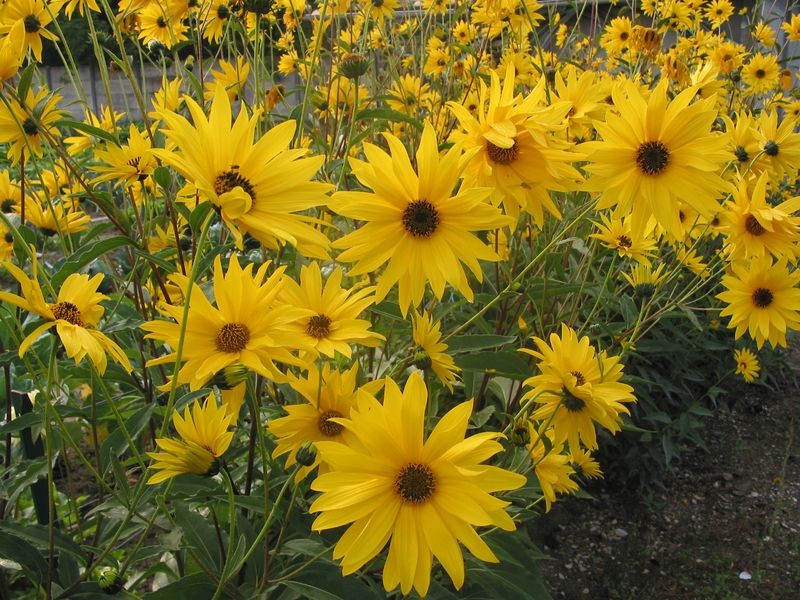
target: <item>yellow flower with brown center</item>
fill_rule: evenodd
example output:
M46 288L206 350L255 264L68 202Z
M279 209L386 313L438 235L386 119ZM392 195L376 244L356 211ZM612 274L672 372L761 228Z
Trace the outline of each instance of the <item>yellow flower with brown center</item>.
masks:
M315 531L350 525L333 550L333 557L341 560L344 575L353 573L377 555L389 543L389 549L383 572L383 584L387 592L399 586L404 596L414 588L422 597L428 592L433 556L441 563L458 590L464 584L465 572L460 542L479 560L499 562L490 548L475 531L474 526L489 525L512 531L516 526L505 510L509 503L493 496L495 492L516 489L525 484L526 477L484 462L501 451L502 447L496 440L501 434L488 432L465 437L473 407L472 401L462 402L440 418L426 440L424 436L425 412L428 394L421 376L413 372L402 391L392 379L386 379L383 405L364 391L359 394L357 407L346 417L335 421L356 438L356 442L348 445L335 441L320 441L315 444L321 460L327 463L329 471L317 477L310 486L322 494L312 503L311 512L319 514L312 526Z
M747 383L751 383L758 378L760 371L760 364L758 358L753 352L746 348L742 348L734 350L734 359L736 363L735 373L743 378Z
M177 375L177 385L188 383L191 389L197 389L208 383L215 374L232 365L240 364L263 376L276 381L285 381L285 377L275 363L304 364L291 351L309 348L294 334L293 323L309 314L309 310L287 306L276 301L282 286L284 266L267 277L269 263L264 264L254 274L252 263L242 268L234 255L230 261L227 271L223 271L221 260L218 256L214 264L213 290L216 308L196 286L192 291L185 323L183 306L162 305L162 310L175 321L155 320L146 322L140 327L148 332L145 337L166 342L169 352L163 356L148 361L147 367L176 362L178 347L182 349ZM181 328L185 325L185 331L182 339Z
M155 461L150 467L159 471L148 478L147 483L153 485L184 473L192 473L209 476L217 473L219 469L218 459L226 452L232 441L234 432L229 430L233 416L227 413L224 406L218 406L214 394L210 394L201 405L200 400L195 400L191 408L187 406L182 416L176 411L172 419L173 424L181 439L159 438L155 440L160 452L147 452L148 456Z
M286 465L287 469L297 463L297 454L308 442L331 441L339 441L348 444L356 437L335 420L349 417L351 408L355 406L356 393L358 389L358 363L345 372L331 369L326 363L321 370L312 365L306 377L299 377L289 374L289 383L301 398L300 402L283 406L286 416L271 419L267 428L277 439L277 445L273 453L274 458L287 455ZM295 477L299 481L320 465L320 473L328 472L327 466L317 454L311 464L300 466ZM367 389L376 392L380 386L373 383Z
M759 258L746 261L736 261L731 264L731 272L723 276L722 283L725 290L716 296L727 305L720 313L720 317L731 316L728 328L735 328L735 336L738 340L746 331L760 350L767 341L774 348L778 346L786 347L786 338L788 331L800 329L800 271L789 269L785 258L774 263L770 255Z
M479 260L498 261L496 253L473 233L509 225L510 220L485 201L491 190L484 188L466 188L462 185L454 195L462 169L460 149L453 147L440 156L434 128L427 122L416 155L416 170L412 165L408 154L400 139L390 134L384 134L391 151L391 156L376 146L363 144L367 161L349 159L357 179L373 192L338 192L331 198L330 207L337 213L365 224L334 242L333 246L344 250L337 259L344 262L358 261L349 274L358 275L372 272L388 262L377 283L376 301L382 300L397 283L400 309L405 316L410 306L420 305L427 283L437 298L441 298L448 283L471 302L473 294L462 263L481 281L483 277Z
M646 99L634 83L628 82L613 89L612 95L618 114L608 112L604 123L597 122L595 126L602 139L581 144L578 148L587 154L588 164L584 167L593 176L584 184L587 190L601 193L596 207L600 209L615 207L615 214L631 216L633 229L643 230L651 216L674 238L682 239L679 201L683 201L702 216L710 219L719 209L717 197L727 186L720 174L729 156L725 149L725 138L710 130L717 115L714 97L692 102L697 91L689 87L670 101L667 96L667 81L662 81Z
M58 94L50 92L46 87L40 87L35 94L32 89L28 89L23 105L12 99L0 103L0 143L9 143L8 155L12 166L18 164L23 154L28 157L33 155L38 157L42 156L42 145L50 139L59 139L61 135L55 123L65 114L57 107L62 97Z
M0 290L0 301L7 302L46 320L25 337L19 345L18 353L21 358L45 331L54 327L68 357L74 359L77 364L87 356L101 375L105 372L107 364L107 354L130 373L131 365L123 350L97 328L105 309L99 303L109 298L96 290L104 278L101 272L90 278L87 274L73 273L67 276L60 288L55 302L47 303L37 279L37 264L34 260L32 267L33 278L28 277L22 269L7 261L1 264L20 284L21 296Z
M550 422L553 430L555 445L567 441L571 453L578 453L582 444L591 451L598 448L595 427L595 422L613 433L620 430L621 414L630 414L626 404L635 401L632 387L620 381L623 374L623 367L619 357L596 352L586 335L579 339L573 329L562 323L560 335L552 333L548 341L534 336L535 350L520 350L537 358L540 373L525 380L524 385L532 388L523 395L522 400L530 400L539 406L532 414L532 418L541 422Z
M306 256L327 259L328 238L315 227L320 220L299 213L326 204L328 192L333 186L311 180L324 161L323 157L305 157L307 150L290 148L295 131L295 121L291 119L274 127L254 141L259 112L249 117L244 107L232 123L231 102L222 86L218 86L208 116L194 100L186 97L186 103L194 124L179 114L167 111L161 115L165 135L175 149L152 149L155 155L186 178L188 184L183 195L187 202L195 202L196 194L218 207L222 218L240 245L244 234L248 233L270 248L290 243Z
M386 338L370 329L372 325L369 320L358 318L365 309L374 303L374 287L370 286L359 289L347 289L342 287L343 272L341 267L334 268L323 285L321 268L316 261L301 268L299 284L287 277L279 298L287 305L310 310L310 314L296 323L296 334L315 350L312 354L320 353L333 359L337 351L348 358L352 355L351 344L358 344L366 346L377 346Z
M492 71L490 87L480 81L481 94L476 116L460 104L451 101L446 105L458 120L461 129L453 132L450 139L464 147L467 163L464 173L465 185L489 187L493 189L491 199L494 204L502 204L506 213L516 221L521 210L530 213L538 227L542 228L545 211L559 219L562 214L549 195L549 190L562 191L573 189L581 176L569 163L577 157L569 151L569 145L553 133L565 129L564 119L572 106L571 102L561 101L545 106L545 79L541 78L535 90L524 97L514 94L515 68L510 63L501 86L498 72Z

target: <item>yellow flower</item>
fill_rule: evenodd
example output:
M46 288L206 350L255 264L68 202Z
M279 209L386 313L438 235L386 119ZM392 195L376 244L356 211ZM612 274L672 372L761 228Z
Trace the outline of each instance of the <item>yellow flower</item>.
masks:
M632 267L630 274L623 272L623 276L633 289L637 296L644 298L651 297L657 286L662 282L665 277L663 273L665 267L664 263L660 263L654 270L650 262L641 262Z
M109 106L102 108L98 116L90 109L85 109L85 117L83 122L91 126L102 130L115 136L118 134L118 124L125 115L121 112L112 112ZM68 147L68 151L71 156L75 156L84 150L90 149L95 150L99 147L104 148L106 141L84 131L76 130L75 135L65 138L64 142Z
M54 2L49 5L45 0L8 0L2 7L0 11L0 34L9 33L15 31L15 39L11 42L16 48L18 31L14 29L19 23L23 23L24 35L23 43L24 47L23 54L30 49L36 61L41 63L43 46L42 39L59 40L56 35L46 30L45 27L50 24L60 8L58 3Z
M137 10L136 15L139 25L138 39L143 40L145 44L159 43L170 50L174 45L187 39L187 27L184 22L182 15L173 14L173 4L165 0L152 0L143 7Z
M17 21L10 29L5 36L0 37L0 81L4 81L10 79L16 75L25 57L25 30L24 21Z
M596 123L596 128L603 140L587 142L577 148L587 153L589 162L585 168L594 175L586 183L586 190L600 192L599 209L615 207L619 215L631 215L633 230L643 230L651 216L674 238L681 239L680 207L678 201L682 201L705 217L710 218L720 209L716 198L727 186L719 174L728 158L723 137L710 130L717 115L714 98L692 102L696 92L690 88L679 94L671 101L667 99L667 83L663 80L646 100L637 86L630 82L614 88L612 95L619 114L608 113L605 123Z
M95 151L95 157L104 164L95 165L91 168L101 174L94 179L93 183L105 181L116 181L116 185L122 184L127 187L137 183L142 183L150 176L157 165L155 157L151 152L151 144L149 136L141 134L135 125L130 125L128 143L120 146L108 145L105 150L99 150Z
M343 288L341 284L343 276L342 267L337 267L332 271L324 285L319 263L313 262L301 269L299 285L290 278L286 278L284 286L279 296L280 301L290 306L309 310L309 315L295 322L296 335L315 350L313 354L319 353L332 358L338 352L349 358L351 354L351 344L360 344L366 346L377 346L386 339L381 335L370 330L371 321L358 318L361 313L374 302L374 286L369 286L356 290Z
M358 371L358 363L346 372L331 369L327 363L323 367L322 372L315 366L310 367L307 378L288 375L290 385L302 398L301 402L282 406L288 416L271 419L268 425L269 432L277 438L277 445L272 455L274 459L287 454L286 469L297 463L297 453L307 442L332 441L341 441L347 445L355 438L354 434L332 419L347 418L355 405ZM312 464L301 466L296 473L296 481L302 480L319 465L321 474L328 471L327 466L317 453Z
M285 381L285 377L274 361L298 365L304 364L290 352L296 348L309 349L294 335L291 324L311 312L275 302L282 286L283 266L267 277L268 262L253 273L252 263L242 269L236 257L231 258L227 271L223 272L221 261L218 256L214 264L213 290L217 306L213 306L199 288L194 288L190 298L177 381L178 385L188 383L193 390L202 387L216 374L230 365L241 364L264 377L277 381ZM171 350L164 356L148 361L147 366L175 363L181 338L184 310L183 306L162 305L163 311L176 321L157 320L145 322L141 327L149 333L144 337L164 341Z
M789 271L786 259L782 259L774 264L770 255L746 261L731 263L731 273L723 276L722 285L726 290L716 296L728 305L721 311L720 316L731 316L728 328L736 328L735 336L738 340L746 331L756 343L759 350L766 341L773 347L786 345L787 331L800 329L800 290L797 286L800 281L800 270Z
M235 64L225 60L219 60L220 70L211 70L212 80L205 83L204 88L204 99L208 101L213 99L218 88L224 89L230 101L232 102L241 97L247 82L250 70L250 63L246 57L242 56L237 56Z
M734 8L729 0L712 0L705 9L705 16L714 28L720 28L733 14Z
M453 147L440 157L433 127L427 122L417 152L415 170L401 141L391 134L384 134L391 151L391 156L376 146L364 143L364 151L368 162L350 158L354 175L373 192L338 192L331 198L330 207L339 214L366 223L333 243L333 247L346 249L338 257L343 262L358 261L351 271L352 275L371 273L388 261L388 266L379 277L375 300L383 300L394 285L398 283L400 311L405 315L411 305L416 307L422 300L427 282L438 299L442 297L446 284L450 284L471 302L473 295L462 262L480 282L483 277L478 259L496 261L500 258L472 232L505 226L510 221L485 201L491 190L483 188L462 188L453 196L461 172L459 148Z
M331 441L316 442L317 450L331 470L315 479L311 488L322 493L312 504L310 512L320 513L311 527L316 531L351 524L333 550L333 558L342 560L343 574L353 573L379 553L388 542L389 548L383 572L383 584L387 592L399 586L404 596L414 588L422 597L428 592L433 556L438 559L458 590L464 583L464 565L460 542L475 556L484 561L497 562L497 558L473 528L479 525L490 525L512 531L516 526L505 510L509 503L490 495L495 492L520 488L527 481L522 475L482 463L501 451L503 447L495 440L500 434L486 431L464 439L474 404L470 401L459 404L438 420L428 439L423 438L427 392L421 375L412 373L402 392L394 381L387 378L383 405L363 391L358 398L358 408L351 411L349 419L337 419L338 423L357 437L357 442L349 445Z
M63 116L63 112L57 106L62 97L58 94L50 92L46 87L42 87L35 93L29 88L23 106L13 100L0 102L0 143L11 143L8 153L12 166L18 164L23 153L28 157L34 155L38 157L42 156L42 143L45 137L59 139L61 135L55 124Z
M534 469L545 503L545 511L549 512L553 503L556 499L558 493L576 493L580 486L570 478L576 472L570 464L570 456L562 453L564 446L563 442L554 444L552 428L541 436L537 432L533 423L528 420L528 427L530 440L528 447ZM547 437L547 442L543 442L543 437Z
M762 173L751 190L747 180L740 181L738 188L731 201L726 203L726 210L721 214L722 230L726 241L725 250L730 260L746 259L771 255L777 259L784 258L794 261L800 254L799 236L800 218L792 215L800 209L800 196L774 206L767 201L766 188L769 178L768 173Z
M540 405L531 416L538 421L551 423L556 445L568 441L570 451L575 454L580 450L582 442L589 450L597 449L595 422L614 433L620 430L621 413L630 414L625 404L635 401L632 387L619 381L623 374L619 357L596 352L586 335L578 340L576 332L562 322L560 337L556 332L550 335L550 343L540 338L533 337L537 350L521 349L539 360L538 367L540 373L525 380L524 385L532 388L523 395L522 400L530 400Z
M758 358L753 352L745 348L734 350L734 359L736 363L736 368L735 373L742 376L746 383L751 383L758 378L760 371L760 366Z
M748 62L742 69L741 73L742 81L749 86L749 91L754 94L759 94L768 92L776 88L779 82L779 78L780 68L775 55L755 53Z
M445 352L449 346L441 342L440 322L434 322L430 313L426 312L418 314L415 310L412 314L413 328L413 340L416 345L414 358L416 366L423 370L432 369L441 382L452 392L454 383L458 377L457 373L461 370L455 365L452 357Z
M90 278L87 274L72 273L63 281L55 303L47 303L37 280L37 264L34 259L31 279L21 269L8 261L1 264L19 283L22 296L0 291L0 301L4 301L43 318L46 322L36 327L20 344L18 353L21 358L45 331L54 326L68 357L74 359L77 365L87 355L101 375L106 371L107 355L120 364L129 372L132 368L124 352L118 345L96 328L104 312L100 302L109 298L96 290L104 278L101 272Z
M790 20L782 24L781 27L787 35L788 41L800 41L800 13L796 14L792 14Z
M543 105L545 97L545 78L541 79L535 90L525 97L514 94L515 69L510 64L501 87L499 74L492 70L489 88L479 79L481 93L476 117L466 107L451 101L446 105L459 121L461 129L450 135L453 141L463 146L466 154L465 184L471 186L487 186L494 190L491 197L493 203L503 205L506 213L516 221L521 209L531 214L535 223L542 228L545 211L560 219L561 213L549 195L549 190L563 191L572 188L580 178L579 173L568 163L577 157L568 151L568 144L553 134L565 128L564 119L571 107L569 102L558 102L548 106Z
M633 230L630 217L622 218L609 218L606 214L600 213L601 222L594 224L599 231L588 236L602 241L606 247L617 250L619 257L627 257L644 264L649 264L650 257L656 252L656 242L653 236L652 227L648 231Z
M161 452L147 452L148 456L155 461L150 467L159 471L148 478L147 484L156 484L184 473L194 473L200 475L214 475L219 471L218 459L226 452L232 441L234 432L228 430L233 417L225 411L224 407L218 406L213 392L206 399L202 406L199 400L195 400L191 408L186 407L182 417L177 411L173 416L172 422L181 439L157 438L156 443Z
M311 180L324 161L323 157L302 158L308 152L304 149L290 149L295 130L295 121L291 119L269 130L254 143L259 112L250 117L244 108L232 124L231 102L220 85L215 94L208 117L195 101L187 97L186 103L193 120L193 125L184 117L175 113L161 113L167 139L177 147L173 150L153 149L153 153L168 165L173 167L187 179L186 200L195 203L195 192L203 200L208 200L220 209L221 216L241 246L243 234L249 233L267 247L274 248L286 243L296 246L304 255L316 258L327 258L328 238L314 226L319 222L315 218L297 213L327 203L326 193L332 186Z

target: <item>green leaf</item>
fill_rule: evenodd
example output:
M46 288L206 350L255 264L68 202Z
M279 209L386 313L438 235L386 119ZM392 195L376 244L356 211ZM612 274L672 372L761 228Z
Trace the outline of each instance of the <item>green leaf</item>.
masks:
M54 288L59 289L64 281L70 274L78 272L82 268L104 254L114 249L133 244L130 238L122 236L114 236L116 237L107 238L82 247L62 263L56 266L55 272L51 281Z
M18 537L5 532L0 531L0 557L16 562L21 566L23 571L30 581L37 585L41 585L46 581L48 572L48 566L47 561L41 552L28 542Z
M286 587L300 594L301 598L306 598L310 600L343 600L343 597L329 592L313 585L297 581L289 581L285 583Z
M86 133L102 140L110 142L117 145L117 139L113 134L99 128L83 122L66 119L60 119L54 124L59 127L70 128Z
M163 166L158 166L153 172L152 176L155 183L159 185L163 190L167 192L171 190L172 182L171 172L168 168Z
M194 556L209 572L221 572L222 562L219 549L219 543L215 530L209 521L197 513L189 510L184 504L176 503L174 509L174 516L176 522L183 532L183 538L188 546L194 550Z
M389 108L368 108L359 111L356 115L356 120L365 120L372 121L382 119L393 121L400 121L409 123L415 126L420 131L422 128L419 120Z
M456 353L498 347L513 343L517 340L516 336L486 335L481 334L477 335L469 335L455 336L447 341L448 349L451 353Z
M497 374L514 379L524 379L530 376L531 374L526 362L518 353L509 351L503 352L479 352L462 356L457 356L455 359L456 364L463 370L472 370L485 372L490 371Z
M37 412L22 414L22 415L0 426L0 435L17 432L22 430L42 423L42 415Z
M212 598L216 590L216 585L210 581L207 575L203 573L194 573L178 580L156 591L142 596L146 600L197 600L203 598Z
M18 97L24 101L31 84L33 75L36 70L36 62L31 62L22 72L19 78L17 89Z
M2 521L0 524L0 532L4 532L19 537L44 548L48 547L50 539L50 532L47 526L35 524L25 524L8 521ZM81 547L68 536L60 531L54 531L53 539L56 550L70 554L82 560L85 558Z

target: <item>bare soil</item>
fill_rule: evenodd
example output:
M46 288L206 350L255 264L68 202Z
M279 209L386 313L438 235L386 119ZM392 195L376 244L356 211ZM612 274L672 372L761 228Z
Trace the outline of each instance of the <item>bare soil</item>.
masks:
M656 509L636 502L628 491L601 487L588 490L594 499L569 497L558 500L550 513L536 523L538 543L553 559L542 563L543 574L554 599L629 600L691 599L696 600L794 600L800 598L800 429L795 415L800 407L800 395L795 377L776 392L761 386L741 384L732 394L727 407L707 420L707 450L695 449L667 479Z

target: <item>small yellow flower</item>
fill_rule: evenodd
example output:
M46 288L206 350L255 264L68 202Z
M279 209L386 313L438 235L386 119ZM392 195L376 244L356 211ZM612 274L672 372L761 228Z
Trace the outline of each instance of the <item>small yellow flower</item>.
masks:
M214 475L218 470L218 459L226 452L232 441L234 432L228 430L234 415L229 414L224 407L218 406L214 394L210 394L202 405L199 400L195 401L191 408L187 407L182 416L177 412L173 415L172 422L181 439L157 438L156 443L161 452L147 452L148 456L155 461L150 468L160 470L148 478L147 484L153 485L184 473L193 473L201 475Z

